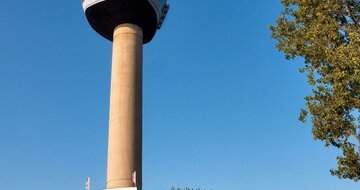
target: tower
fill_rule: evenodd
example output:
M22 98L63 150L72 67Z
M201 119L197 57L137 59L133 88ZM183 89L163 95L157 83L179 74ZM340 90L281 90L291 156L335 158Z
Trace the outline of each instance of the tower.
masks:
M82 5L87 19L92 28L103 37L113 42L113 50L111 80L110 105L109 120L108 156L107 167L107 176L106 189L115 189L133 187L137 187L138 190L142 190L142 53L143 45L151 41L155 34L156 30L160 28L169 8L167 0L81 0Z

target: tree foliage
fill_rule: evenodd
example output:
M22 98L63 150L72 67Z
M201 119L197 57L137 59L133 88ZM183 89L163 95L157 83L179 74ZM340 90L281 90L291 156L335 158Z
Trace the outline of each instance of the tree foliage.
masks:
M312 94L305 97L306 105L306 109L302 109L299 118L301 121L305 121L307 115L311 116L312 130L313 135L316 140L324 141L326 146L333 146L342 150L342 154L337 157L338 164L336 169L331 170L331 173L341 178L347 178L356 181L360 180L360 151L359 147L360 137L359 113L360 107L360 0L281 0L284 9L276 22L276 26L270 26L272 33L272 37L278 41L277 46L278 50L284 52L286 59L293 59L297 57L303 57L305 64L299 71L307 74L309 84L313 87Z

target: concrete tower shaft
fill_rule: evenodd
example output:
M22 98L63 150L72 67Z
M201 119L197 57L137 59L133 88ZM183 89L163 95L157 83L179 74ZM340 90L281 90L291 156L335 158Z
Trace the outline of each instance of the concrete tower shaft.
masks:
M138 190L142 190L142 66L143 44L150 42L163 22L169 8L168 0L81 0L82 5L87 19L94 30L102 36L109 40L113 41L113 51L110 100L108 148L107 175L106 189L112 189L125 188L129 190L136 186ZM136 172L135 183L133 180L133 173Z
M142 190L142 58L143 38L142 29L136 25L132 24L122 24L115 28L113 39L113 54L112 67L109 124L108 159L107 176L107 189L126 187L132 187L135 185L132 181L132 175L136 170L136 183L138 190Z

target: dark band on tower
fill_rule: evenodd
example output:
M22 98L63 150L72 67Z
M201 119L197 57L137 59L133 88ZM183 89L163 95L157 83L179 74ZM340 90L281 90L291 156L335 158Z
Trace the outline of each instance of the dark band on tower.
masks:
M143 32L143 44L150 42L155 35L156 31L160 26L169 8L167 4L164 5L158 13L156 11L148 0L105 0L107 1L102 1L86 8L85 13L88 20L93 29L105 38L111 41L113 40L113 32L116 26L120 24L129 23L134 24L142 28ZM156 15L161 13L160 18Z

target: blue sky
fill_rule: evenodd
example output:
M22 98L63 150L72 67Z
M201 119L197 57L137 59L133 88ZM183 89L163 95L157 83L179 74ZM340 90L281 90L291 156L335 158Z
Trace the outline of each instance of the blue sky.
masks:
M144 135L143 164L143 181L145 190L167 190L173 187L197 187L216 190L233 189L260 190L316 190L320 189L335 190L343 189L352 190L358 189L359 185L348 180L339 180L329 174L329 169L335 167L337 151L332 148L325 148L322 143L313 140L309 123L303 124L298 121L299 109L304 106L303 97L310 93L305 76L297 72L301 65L301 61L287 61L274 47L275 41L270 39L269 25L274 23L282 8L278 0L267 0L249 1L230 0L225 3L213 0L179 1L171 0L171 9L163 26L152 42L144 46L144 65L143 124ZM15 190L25 189L42 190L83 190L86 176L92 176L92 189L97 190L105 187L106 173L106 159L111 53L111 43L94 32L88 24L83 14L80 2L71 0L53 1L34 0L30 1L3 1L0 9L0 189Z

